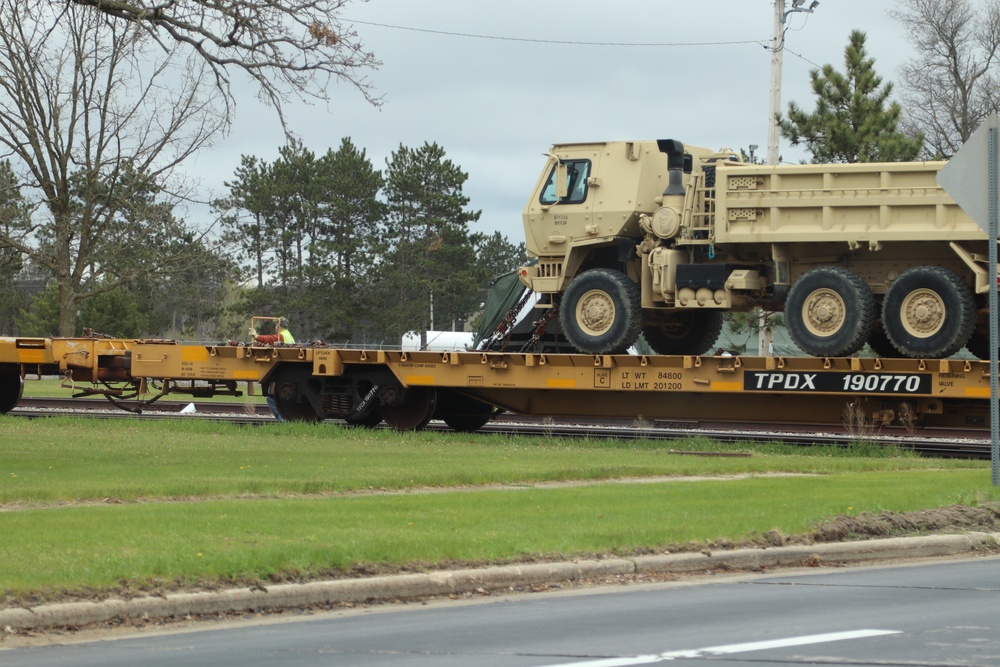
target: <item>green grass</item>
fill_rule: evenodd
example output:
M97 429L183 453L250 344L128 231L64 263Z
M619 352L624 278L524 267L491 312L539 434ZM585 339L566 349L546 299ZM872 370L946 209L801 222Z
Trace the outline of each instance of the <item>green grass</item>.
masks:
M182 420L168 423L141 420L96 421L68 417L37 421L0 417L3 444L0 450L0 503L51 503L111 499L127 501L173 498L335 493L371 489L396 489L635 477L781 472L828 474L851 471L983 466L975 463L920 458L900 452L878 458L858 457L848 448L798 448L779 445L722 446L709 441L676 442L587 440L577 441L480 435L397 433L325 425L269 424L258 428ZM746 458L680 456L673 450L740 451L754 454Z
M954 503L954 496L942 491L939 472L852 474L816 479L793 478L638 485L624 489L605 485L563 489L356 497L333 499L232 500L187 504L150 504L15 512L0 516L5 539L0 545L0 581L8 582L8 592L80 588L105 588L126 581L219 579L225 581L320 574L362 563L403 564L411 562L501 560L536 554L567 554L610 551L628 552L641 548L719 539L740 540L775 528L786 534L801 533L825 518L862 509L903 511ZM949 483L964 487L976 484L975 473L948 473Z
M839 515L886 510L905 511L1000 498L990 483L989 463L927 459L892 451L869 458L847 448L795 448L778 444L725 446L703 440L668 443L533 438L356 430L329 425L273 424L257 428L199 422L107 421L67 418L30 421L0 416L0 511L0 585L8 599L36 596L43 599L63 591L151 587L178 582L227 582L320 576L371 563L397 568L413 562L501 561L528 556L569 556L598 552L626 552L694 541L744 540L772 529L796 535ZM599 484L561 488L526 488L529 484L548 481L605 480L625 477L759 475L769 472L800 473L804 476L637 484ZM747 457L698 457L673 454L670 450L741 450Z

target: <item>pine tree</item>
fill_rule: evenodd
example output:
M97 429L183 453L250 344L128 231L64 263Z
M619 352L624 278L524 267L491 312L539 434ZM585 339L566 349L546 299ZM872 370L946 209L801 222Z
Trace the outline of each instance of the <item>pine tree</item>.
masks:
M400 340L403 333L411 331L425 332L433 326L440 329L450 328L453 322L469 315L477 304L478 285L475 247L467 225L480 219L480 212L466 210L469 200L461 190L469 175L445 156L445 150L435 143L425 144L415 150L402 146L388 159L385 191L389 212L383 235L385 245L380 270L380 318L387 340Z
M377 273L379 226L386 213L386 205L377 198L384 185L382 173L375 169L364 150L355 146L349 138L344 138L337 151L330 150L317 161L317 181L315 192L318 202L321 239L311 250L314 268L322 272L313 282L311 290L316 293L309 303L313 304L318 331L328 340L341 341L363 338L369 328L371 305L368 298L369 285L374 281Z
M479 273L480 287L486 288L499 276L509 272L528 262L529 258L525 250L524 242L511 243L506 236L497 231L490 235L478 233L472 237L476 247L477 260Z
M778 117L782 133L794 145L806 145L816 163L845 163L913 160L919 154L924 136L910 137L898 131L902 110L898 103L890 101L893 88L891 81L884 83L874 70L875 59L867 57L865 49L866 34L856 30L851 33L845 53L845 72L841 73L828 64L810 73L813 91L817 98L815 111L809 114L793 102L789 102L787 117Z

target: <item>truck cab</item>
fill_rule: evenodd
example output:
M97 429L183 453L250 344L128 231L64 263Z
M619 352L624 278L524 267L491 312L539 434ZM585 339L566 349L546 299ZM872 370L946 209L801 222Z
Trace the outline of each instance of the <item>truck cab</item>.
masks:
M701 354L710 348L721 330L721 309L712 312L678 307L674 286L677 264L688 264L688 253L665 254L657 251L650 262L654 246L644 238L676 238L681 242L708 247L711 243L710 218L696 213L705 206L698 202L697 183L713 182L716 163L741 163L737 153L688 146L673 140L564 144L554 145L523 214L527 250L538 262L518 269L523 284L543 296L542 306L560 308L560 320L567 339L579 351L597 353L621 352L630 347L642 330L657 352ZM665 278L664 265L673 262ZM684 220L685 204L690 211Z

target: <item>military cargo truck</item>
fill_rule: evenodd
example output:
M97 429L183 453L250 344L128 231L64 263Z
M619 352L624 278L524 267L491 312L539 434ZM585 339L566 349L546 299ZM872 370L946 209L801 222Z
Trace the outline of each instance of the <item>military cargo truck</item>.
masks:
M935 182L943 162L764 166L747 164L734 151L687 147L675 140L555 144L523 214L527 252L538 261L518 269L523 285L542 295L541 307L557 308L564 336L577 351L596 354L621 352L634 343L640 332L659 354L701 354L707 352L721 330L723 314L729 311L782 311L794 342L811 356L850 356L868 343L884 357L943 358L965 347L981 358L989 358L987 296L989 281L987 236Z

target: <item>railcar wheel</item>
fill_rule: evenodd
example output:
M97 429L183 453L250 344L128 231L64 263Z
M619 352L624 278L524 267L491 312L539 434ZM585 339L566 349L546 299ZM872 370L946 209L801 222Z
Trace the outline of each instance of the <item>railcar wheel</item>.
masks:
M407 390L402 403L395 405L381 405L381 414L383 419L388 426L398 431L418 430L426 426L434 415L437 402L437 394L433 388L412 387Z
M974 330L976 312L974 295L964 281L954 272L938 266L922 266L910 269L899 276L890 286L884 299L882 318L887 336L902 355L913 358L942 358L952 355L968 343Z
M23 380L18 372L12 371L10 372L0 372L0 414L6 414L16 407L21 398L23 389Z
M854 273L840 267L819 267L808 272L795 282L789 292L785 308L786 324L793 341L808 354L819 357L847 356L859 350L869 338L876 318L875 300L868 286Z
M560 306L560 318L564 335L571 345L581 352L589 354L611 354L624 352L637 340L641 327L640 292L638 286L621 272L603 268L586 271L571 281L562 298Z
M383 419L381 412L378 406L374 406L365 417L357 418L346 418L345 421L348 425L361 428L373 428L379 425Z
M490 421L498 411L494 406L453 391L439 390L435 414L435 418L443 420L452 430L459 432L475 432Z
M278 412L285 421L319 421L319 417L310 404L295 401L294 399L290 400L285 400L276 397L275 402Z
M268 384L273 399L278 412L285 421L321 421L320 416L309 400L305 385L309 377L296 369L279 369Z
M651 348L658 354L700 355L709 351L719 338L723 327L723 312L715 310L692 310L673 313L663 322L643 328L643 336Z

